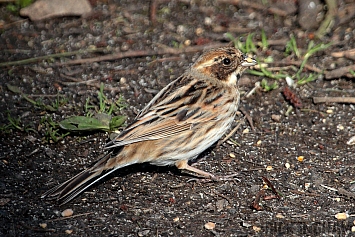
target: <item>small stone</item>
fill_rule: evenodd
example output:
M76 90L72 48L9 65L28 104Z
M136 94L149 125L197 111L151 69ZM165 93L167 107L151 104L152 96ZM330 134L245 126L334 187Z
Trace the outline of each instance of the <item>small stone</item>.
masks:
M273 170L273 167L272 166L268 166L267 165L266 170L269 171Z
M234 153L230 153L229 155L231 158L235 158L236 157Z
M258 140L256 144L258 146L260 146L262 142L261 140Z
M275 114L271 115L272 120L276 122L280 122L281 118L281 115L273 115Z
M177 28L177 33L181 35L182 34L184 34L187 30L185 26L183 25L178 25Z
M199 28L198 27L195 31L195 33L198 37L199 36L202 34L203 34L204 30L205 29Z
M299 162L303 162L304 160L304 156L298 156L297 159Z
M286 217L281 214L282 213L277 213L276 216L276 218L283 219Z
M65 233L68 234L72 234L73 230L65 230Z
M252 225L247 222L244 222L243 220L242 225L242 226L248 228L252 226Z
M305 190L308 190L311 185L311 183L306 183L304 184Z
M46 223L40 223L39 226L44 229L48 226L47 225Z
M127 84L127 79L125 77L121 77L119 82L120 82L121 85L123 85Z
M292 78L288 77L285 78L287 84L288 84L289 87L295 87L296 83L295 82Z
M253 230L256 232L262 231L261 230L261 228L257 226L253 226Z
M73 215L73 210L71 209L67 209L65 210L60 214L64 217L68 217Z
M352 226L351 231L354 232L355 232L355 226Z
M337 124L337 129L338 131L343 130L344 130L344 126L340 124L338 126Z
M212 19L209 17L205 17L204 22L204 24L210 26L208 25L212 25Z
M191 40L188 39L184 41L184 45L186 46L190 46L191 44Z
M352 137L348 140L347 145L355 145L355 136Z
M224 208L225 204L225 200L223 199L216 201L216 207L218 212L222 211Z
M245 134L249 133L249 129L247 128L243 130L242 133Z
M329 114L333 114L333 110L331 109L329 109L325 111L327 112L325 113Z
M178 222L180 220L179 217L175 217L173 220L174 222Z
M288 162L286 163L285 164L286 169L289 169L290 168L290 164Z
M209 230L213 230L215 227L215 223L211 222L209 222L204 225L205 229Z
M336 219L341 220L346 220L347 219L349 215L346 213L337 213L335 216Z
M138 231L138 235L139 237L146 236L150 233L150 230L147 229L139 232Z

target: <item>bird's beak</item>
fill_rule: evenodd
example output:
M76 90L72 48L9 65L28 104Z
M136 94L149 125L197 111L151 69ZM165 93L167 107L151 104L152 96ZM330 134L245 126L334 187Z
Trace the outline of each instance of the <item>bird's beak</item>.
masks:
M247 67L256 65L257 63L257 61L253 58L247 55L244 55L243 58L242 64L240 64L244 67Z

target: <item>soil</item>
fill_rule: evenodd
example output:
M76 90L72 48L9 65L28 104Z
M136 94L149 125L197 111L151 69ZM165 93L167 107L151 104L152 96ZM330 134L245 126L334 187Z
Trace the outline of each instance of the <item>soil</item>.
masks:
M86 49L103 48L103 51L49 58L28 63L0 68L0 111L1 133L0 158L0 236L283 236L353 236L355 229L355 177L354 146L349 141L355 134L355 106L350 103L313 103L313 97L353 97L355 89L355 83L349 74L329 79L321 73L311 82L291 88L288 100L283 92L288 85L284 79L277 80L245 73L239 83L242 94L241 112L236 119L235 126L242 122L238 130L228 141L207 150L194 164L198 168L219 175L238 174L235 179L216 182L197 181L173 167L159 167L142 164L119 170L106 179L90 188L67 204L61 205L54 200L40 199L44 192L78 173L105 153L104 146L108 139L108 134L95 132L68 136L57 142L47 142L43 117L58 122L72 115L83 115L87 97L94 104L98 104L97 93L102 82L105 87L104 92L109 101L115 101L122 95L129 106L116 113L128 116L127 123L169 82L183 73L201 52L201 48L214 44L228 44L227 32L244 43L248 33L253 33L253 42L260 42L263 29L270 43L266 50L257 44L256 56L261 62L268 57L274 58L268 67L277 69L274 74L283 73L293 76L299 67L295 62L301 62L294 53L285 54L285 47L291 36L295 36L301 56L305 54L307 47L326 12L322 2L315 1L320 7L315 28L305 29L300 27L297 1L271 1L265 5L257 1L122 1L92 1L93 13L84 17L65 17L33 22L8 12L5 5L1 5L2 31L0 37L0 63ZM351 16L336 19L331 31L320 40L315 40L316 44L333 42L331 46L312 55L301 75L317 74L313 68L328 71L353 65L353 57L334 57L332 53L354 49L355 19ZM20 95L9 90L7 84L17 87L33 100L41 98L44 105L55 103L58 93L68 100L53 113L35 106ZM111 60L99 60L89 63L65 64L73 60L81 60L123 52L130 53L138 51L142 53ZM270 91L256 89L254 93L248 94L263 79L278 83L278 88ZM19 129L9 126L9 118L20 119ZM346 8L353 1L338 1L339 10ZM64 217L60 214L68 208L74 211L72 216ZM204 227L209 221L216 226L211 229ZM345 213L346 219L341 219L339 213ZM264 187L269 180L268 189Z

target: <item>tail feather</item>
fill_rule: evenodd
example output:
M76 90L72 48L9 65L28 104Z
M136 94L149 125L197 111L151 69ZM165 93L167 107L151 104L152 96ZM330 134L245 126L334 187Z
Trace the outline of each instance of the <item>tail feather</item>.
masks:
M131 163L123 164L119 165L121 166L116 166L111 168L105 169L105 164L110 157L110 153L97 162L94 166L90 168L85 170L63 183L58 185L44 193L41 197L42 198L50 197L55 198L63 204L67 203L89 187L108 175L118 169L127 166Z

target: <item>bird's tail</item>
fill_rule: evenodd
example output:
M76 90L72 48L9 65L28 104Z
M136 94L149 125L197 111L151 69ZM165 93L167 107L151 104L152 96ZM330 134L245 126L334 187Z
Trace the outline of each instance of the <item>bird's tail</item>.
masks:
M114 159L111 152L103 157L96 163L92 167L85 170L63 183L58 185L44 193L41 198L51 197L49 198L56 198L61 204L65 204L71 200L83 191L106 176L118 169L127 166L131 163L126 163L112 167L108 168L106 165L110 159Z

